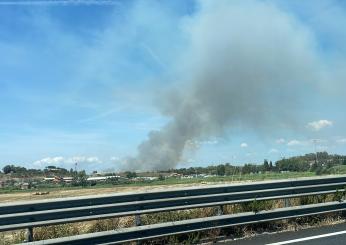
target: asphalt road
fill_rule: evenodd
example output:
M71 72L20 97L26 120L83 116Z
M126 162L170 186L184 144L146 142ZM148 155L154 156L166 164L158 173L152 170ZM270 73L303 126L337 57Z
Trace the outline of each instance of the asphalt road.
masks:
M292 231L276 233L263 234L250 238L227 242L222 244L235 245L283 245L287 244L302 245L346 245L346 222L341 224L307 229L296 231Z

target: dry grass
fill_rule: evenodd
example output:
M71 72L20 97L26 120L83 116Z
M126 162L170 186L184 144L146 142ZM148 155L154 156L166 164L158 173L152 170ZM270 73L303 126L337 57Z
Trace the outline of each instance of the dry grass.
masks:
M27 192L0 193L0 203L8 202L23 201L38 200L56 198L81 196L101 194L106 194L130 192L139 192L158 191L162 190L182 188L193 187L204 187L210 185L217 185L232 184L256 182L260 181L292 179L307 179L311 178L310 173L302 173L292 173L291 172L292 176L283 174L273 174L273 176L266 174L254 175L250 175L246 177L250 179L237 180L237 178L233 181L231 177L225 178L220 178L220 181L216 180L210 180L206 179L200 182L196 182L186 183L182 180L174 180L178 183L166 184L149 185L133 186L130 185L126 186L98 187L93 188L89 187L88 188L72 189L68 187L59 189L50 189L48 195L33 195L39 190L32 190Z
M202 241L207 242L214 242L221 239L238 239L244 237L249 237L266 232L278 232L290 230L296 230L319 226L328 225L345 222L345 220L339 212L334 214L328 214L311 217L304 217L290 220L286 220L255 224L245 225L221 229L214 229L201 232L197 232L155 239L153 240L142 242L143 245L148 244L196 244ZM34 240L42 240L55 238L103 231L129 227L134 226L134 217L123 217L121 218L115 218L68 224L58 225L36 228L34 230ZM218 208L205 208L201 209L185 210L163 213L142 215L141 218L143 225L204 217L213 216L219 212ZM21 231L7 232L0 233L0 245L5 245L19 243L25 241L25 230L19 230ZM223 208L224 214L248 211L249 206L245 205L228 205ZM277 202L265 202L263 207L272 207L277 206ZM278 206L284 205L281 199Z
M69 224L56 225L41 227L34 228L34 240L36 241L56 238L60 237L71 236L82 234L111 230L122 228L130 227L134 226L134 217L123 217L121 218L114 218L84 222L75 223ZM5 245L19 243L25 241L26 237L26 230L18 230L20 231L4 232L0 232L0 245Z
M18 192L12 193L0 194L0 203L22 201L39 200L57 198L68 197L85 196L89 195L110 194L120 193L133 192L140 193L138 192L160 191L169 189L173 189L191 187L198 187L207 186L204 184L198 184L200 185L192 184L180 184L176 185L168 185L162 186L164 185L150 186L130 186L116 187L118 186L103 188L68 189L50 190L49 195L34 195L36 189L31 192ZM218 184L217 182L212 184Z

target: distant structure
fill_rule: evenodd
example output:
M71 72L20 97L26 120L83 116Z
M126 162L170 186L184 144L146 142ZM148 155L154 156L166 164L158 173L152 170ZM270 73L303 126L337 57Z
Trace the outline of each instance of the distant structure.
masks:
M317 165L318 162L318 156L317 152L316 147L317 140L315 139L313 139L314 150L315 154L315 159Z

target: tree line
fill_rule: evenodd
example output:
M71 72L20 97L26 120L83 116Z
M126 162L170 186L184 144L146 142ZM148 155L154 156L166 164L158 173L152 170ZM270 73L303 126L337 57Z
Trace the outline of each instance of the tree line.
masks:
M333 155L326 152L320 152L316 153L312 153L306 154L302 156L297 156L288 158L284 158L273 163L273 162L265 159L262 164L244 164L243 166L233 165L229 163L208 166L206 167L195 167L175 169L171 169L166 172L175 173L185 175L194 175L203 174L208 175L229 176L239 174L251 174L267 172L304 172L308 171L315 172L318 174L328 173L328 170L336 166L342 165L346 165L346 156L339 155L335 154Z
M64 168L53 166L48 166L43 169L28 169L24 167L12 165L7 165L3 167L2 172L5 174L11 174L11 176L16 177L35 177L43 176L47 177L62 176L72 176L74 175L74 171L72 168L68 170Z
M329 154L326 152L319 152L317 153L311 153L301 156L297 156L288 158L284 158L273 163L273 162L265 159L262 164L257 164L249 163L242 166L237 165L233 165L229 163L208 166L206 167L196 167L173 169L160 172L173 173L177 173L183 175L198 175L203 174L208 175L229 176L239 174L245 174L269 172L280 172L284 171L295 172L303 172L310 171L315 172L318 174L328 173L329 170L336 166L342 165L346 165L346 156L334 154ZM14 177L24 177L43 176L47 177L62 176L67 176L76 177L76 174L79 175L80 182L84 182L84 180L86 175L84 171L80 175L72 169L68 170L64 168L53 166L48 166L43 169L27 169L23 167L11 165L7 165L2 168L4 174L10 174ZM134 172L125 172L125 176L130 179L138 175Z

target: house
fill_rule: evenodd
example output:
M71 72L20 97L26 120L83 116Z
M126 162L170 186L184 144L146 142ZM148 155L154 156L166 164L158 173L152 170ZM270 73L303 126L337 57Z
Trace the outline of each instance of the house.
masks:
M105 181L109 178L111 178L114 176L99 176L95 177L90 177L86 179L89 181L96 181L100 182Z
M45 182L52 182L56 179L53 177L47 177L43 179Z
M25 190L26 189L30 189L30 184L26 182L22 183L21 182L20 189Z
M172 173L168 176L170 177L174 177L178 178L182 177L182 174L176 173Z
M73 177L64 177L63 176L62 181L66 183L71 183L73 181Z

